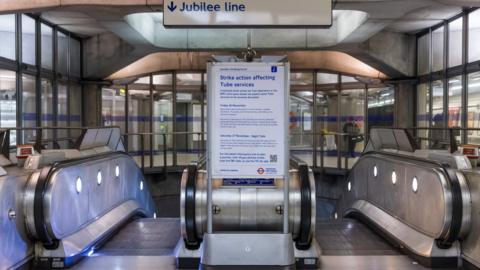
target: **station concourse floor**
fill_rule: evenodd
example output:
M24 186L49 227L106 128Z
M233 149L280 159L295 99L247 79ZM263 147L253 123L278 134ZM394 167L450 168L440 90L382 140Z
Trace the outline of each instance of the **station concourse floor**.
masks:
M158 219L140 219L132 221L122 229L92 255L84 259L71 269L77 270L96 269L113 269L117 270L132 269L160 269L165 270L176 269L173 251L180 237L179 218L160 218ZM398 249L390 244L364 225L355 220L347 219L338 221L318 221L316 228L316 238L322 250L319 269L337 270L344 269L362 270L405 269L426 269L405 255Z

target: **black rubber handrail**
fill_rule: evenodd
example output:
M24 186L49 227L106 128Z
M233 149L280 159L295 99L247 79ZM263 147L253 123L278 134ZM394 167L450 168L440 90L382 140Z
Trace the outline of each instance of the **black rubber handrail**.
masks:
M462 225L463 215L463 204L462 193L460 183L453 169L448 164L413 156L408 156L395 153L380 151L370 151L363 154L361 158L373 155L377 155L398 158L409 162L414 161L420 162L436 166L441 170L446 177L447 182L450 186L452 195L452 212L451 223L446 235L442 238L437 240L437 245L441 248L445 249L451 247L452 244L459 239ZM360 159L349 172L348 178L350 178L350 174L360 165Z
M129 157L129 155L123 152L111 152L107 153L104 153L92 156L85 157L57 162L50 166L44 167L41 171L35 188L34 201L34 224L38 239L41 241L46 249L55 249L58 245L58 239L56 239L50 235L46 226L46 223L44 211L44 198L52 175L59 170L64 168L81 164L85 162L90 162L107 158L112 158L118 156L124 156Z

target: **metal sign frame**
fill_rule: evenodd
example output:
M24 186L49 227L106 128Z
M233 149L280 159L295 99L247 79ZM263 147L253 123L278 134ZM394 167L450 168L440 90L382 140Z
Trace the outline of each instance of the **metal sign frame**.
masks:
M333 23L333 11L335 4L334 0L330 0L330 7L331 5L330 14L330 23L328 24L317 25L307 24L302 25L280 24L276 25L270 24L266 25L258 24L251 24L253 25L245 24L240 25L228 24L188 24L183 25L175 24L170 24L166 23L166 8L168 9L167 5L171 2L165 0L163 10L163 26L166 28L192 29L199 28L222 29L241 29L256 28L273 29L277 28L296 29L301 29L305 28L312 29L328 29L332 27Z
M207 93L208 106L207 137L207 234L213 234L213 212L212 193L213 189L212 168L212 155L213 131L212 123L214 112L214 86L215 82L212 74L213 67L219 65L230 66L233 64L237 64L238 66L259 65L264 64L262 65L270 66L275 65L284 67L284 120L284 190L283 233L288 235L289 231L289 181L290 176L289 163L289 124L290 72L290 64L287 62L254 62L250 63L246 62L213 62L211 61L207 63L207 74L208 78Z

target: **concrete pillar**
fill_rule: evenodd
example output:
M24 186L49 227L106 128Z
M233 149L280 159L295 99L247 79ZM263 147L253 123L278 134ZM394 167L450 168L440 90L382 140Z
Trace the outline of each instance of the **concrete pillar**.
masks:
M102 84L100 83L89 83L84 85L83 98L83 126L93 127L102 125L101 119L102 113L102 108L101 104L102 98L101 92Z
M395 101L394 122L395 126L401 128L415 127L415 112L416 108L415 95L415 83L411 81L406 81L402 82L395 83Z

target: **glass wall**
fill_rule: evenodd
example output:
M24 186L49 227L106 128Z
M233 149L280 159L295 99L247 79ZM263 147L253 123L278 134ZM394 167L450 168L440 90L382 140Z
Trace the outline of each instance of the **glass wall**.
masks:
M425 128L429 127L430 119L430 89L429 84L421 84L417 86L417 107L416 105L417 113L417 127L421 128ZM417 136L421 138L422 148L424 148L428 145L426 139L428 138L429 132L428 130L419 130Z
M16 112L17 114L16 105L17 105L16 100L17 91L16 86L16 73L8 70L0 69L0 128L12 127L16 127ZM16 144L16 133L10 135L11 144Z
M116 126L120 127L122 134L126 133L125 123L125 112L126 90L124 86L116 85L118 86L112 85L114 86L106 87L102 88L102 122L103 126Z
M434 72L439 71L444 69L444 27L442 26L432 32L432 72Z
M50 127L54 126L53 101L53 93L52 82L51 80L42 78L41 81L41 127ZM45 130L43 133L43 139L53 140L53 131L49 130ZM48 146L53 147L53 143L49 143Z
M36 51L36 21L32 18L28 16L21 14L22 20L22 61L27 64L34 65L36 64L35 49Z
M426 29L417 35L418 53L417 59L419 83L417 90L417 127L456 128L477 128L477 107L480 107L480 99L477 99L477 79L480 68L478 64L480 58L480 9L470 9L430 29ZM422 146L427 146L444 149L449 148L449 133L445 130L433 130L429 132L422 130L417 132L418 137L423 138ZM477 143L477 131L462 132L455 131L454 135L458 143ZM441 34L448 26L448 49L443 46L443 39ZM430 54L425 45L431 43L432 58L430 63L425 60ZM448 65L444 66L441 59L448 59ZM464 22L468 22L468 29L464 29ZM424 142L429 139L430 145Z
M394 88L391 86L385 86L387 87L373 88L368 88L368 121L369 127L380 127L378 126L390 127L394 126L394 114L395 92Z
M170 135L173 131L173 78L172 74L158 74L153 76L153 133L165 133L168 135L156 135L153 137L154 163L156 167L159 164L164 164L164 151L167 151L167 159L166 164L169 166L173 165L173 137L175 136Z
M424 75L430 72L430 34L427 34L417 39L418 60L417 67L419 76L420 75Z
M468 128L480 128L480 72L475 72L468 75L468 97L467 102L468 102L467 106L468 110L467 112L468 116L467 115ZM467 137L468 139L468 143L480 144L480 131L469 131Z
M121 127L123 133L128 132L128 147L130 154L134 155L139 166L143 152L145 167L162 167L165 161L168 166L183 166L199 159L205 150L207 124L206 83L206 75L198 72L189 73L172 73L154 74L136 79L131 84L106 86L102 88L102 123L107 126L113 125ZM354 77L322 72L291 72L290 116L289 123L291 153L313 166L319 166L322 155L325 167L337 167L339 159L350 159L349 167L353 166L356 159L363 151L367 130L367 116L372 122L369 126L393 126L393 108L395 100L395 92L394 87L382 84L370 85L361 82ZM132 133L150 133L144 136L144 151L142 152L140 136ZM353 133L354 142L336 133L345 133ZM128 98L128 112L125 112L125 103ZM124 131L126 125L129 131Z
M69 39L65 34L61 32L57 32L57 72L63 74L68 74L68 63L69 59L68 49Z
M53 68L53 32L52 28L42 23L41 26L41 64L42 68L52 70Z
M480 10L477 10L469 14L469 27L468 54L468 62L472 62L479 61L480 59L480 46L477 44L480 44Z
M23 100L22 98L23 106L22 104L23 113L22 111L23 117L22 121L23 127L37 127L37 109L36 102L37 98L36 91L36 77L31 75L23 74L22 80ZM35 131L24 131L24 142L29 143L34 141L36 133Z
M56 126L61 127L67 127L69 119L68 112L68 95L67 84L64 82L59 82L57 85L57 109L56 122ZM63 148L68 148L68 141L63 140L68 136L68 130L58 130L57 134L56 134L59 145Z
M11 14L6 15L0 15L0 57L9 59L14 60L16 56L16 44L15 31L16 27L15 20L15 15Z
M0 127L19 127L30 128L42 126L53 126L58 125L64 127L81 125L81 112L82 108L81 99L80 72L81 47L80 40L70 33L41 19L35 18L27 14L9 14L0 16L0 66L4 67L0 71ZM51 130L42 133L42 138L49 141L44 144L49 147L59 147L58 138L63 137L69 137L74 133L64 130L55 132ZM13 131L12 142L20 144L33 142L36 136L36 130L21 131L18 137ZM75 74L69 74L69 58L75 59L76 67L71 67ZM69 146L72 141L63 141L63 146ZM54 55L59 57L55 66L53 62ZM41 62L36 62L40 56ZM59 37L54 41L55 36Z
M448 63L449 63L448 67L453 67L458 66L462 64L463 46L463 17L461 17L453 21L448 24L449 30L449 38L448 42L449 44L448 59Z

